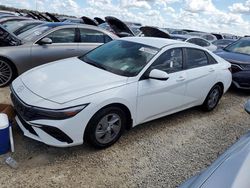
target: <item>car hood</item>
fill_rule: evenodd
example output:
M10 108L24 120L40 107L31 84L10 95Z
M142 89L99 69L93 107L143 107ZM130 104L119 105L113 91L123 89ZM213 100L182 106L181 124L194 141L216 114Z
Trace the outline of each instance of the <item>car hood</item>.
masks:
M25 73L20 77L23 83L30 91L39 96L45 99L61 104L83 97L87 96L103 91L124 85L126 84L128 77L120 76L98 68L88 64L82 61L78 58L74 57L50 63L33 69Z
M12 33L8 31L4 28L1 25L0 28L0 47L11 46L17 46L21 44L22 42L19 38Z
M106 22L102 19L98 17L96 17L93 19L96 20L96 23L97 21L99 26L101 24L104 23Z
M250 186L249 172L250 164L250 132L242 137L231 147L223 154L210 166L206 170L190 179L180 186L180 188L207 188L222 187L239 188L237 187L244 188L249 188Z
M105 19L106 23L110 26L117 36L121 37L128 36L134 36L134 34L131 30L125 23L118 19L114 17L108 16L109 17L105 17Z
M158 28L149 26L142 26L144 27L140 27L141 32L145 35L144 36L148 37L152 37L167 38L171 38L171 37L168 32Z
M226 60L232 63L247 64L249 64L250 62L250 55L247 55L238 53L228 52L222 49L215 51L214 53Z
M90 25L97 26L98 25L95 21L88 17L84 16L82 17L81 17L84 23Z

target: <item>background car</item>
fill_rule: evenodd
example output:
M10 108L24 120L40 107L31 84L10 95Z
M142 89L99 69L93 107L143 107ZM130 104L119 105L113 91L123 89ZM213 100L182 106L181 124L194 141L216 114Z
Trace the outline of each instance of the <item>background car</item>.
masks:
M213 51L217 50L217 47L208 41L200 37L196 37L188 35L177 35L171 34L171 39L183 41L198 45L199 46L203 47L211 51Z
M216 36L213 35L209 33L197 32L189 32L189 35L193 36L197 36L207 40L207 41L212 42L217 40Z
M231 44L237 40L235 39L219 39L221 40L217 40L211 43L216 46L217 46L218 49L224 48L230 44Z
M55 62L35 68L23 74L14 81L11 86L11 97L18 116L16 119L18 124L26 136L53 146L64 147L78 145L86 141L96 147L105 148L115 143L119 138L125 129L195 106L200 106L207 111L213 110L217 105L221 97L227 90L231 84L230 64L221 58L201 47L187 43L160 38L144 37L125 37L125 38L112 41L97 48L83 56L66 59Z
M231 63L232 69L233 81L233 85L238 88L243 89L250 89L250 37L244 37L223 49L221 49L215 52L218 55L226 60Z
M118 37L109 32L100 28L92 26L80 24L79 25L59 22L60 23L48 23L40 25L19 35L19 39L20 37L22 42L18 43L17 42L15 47L1 47L0 54L0 59L1 65L6 69L0 69L0 73L1 77L0 82L0 87L6 86L18 75L36 66L53 61L66 58L71 57L82 55L102 44L110 41Z
M37 20L24 20L22 21L18 21L17 23L13 24L10 25L7 29L11 32L18 36L19 35L24 32L29 30L37 26L45 23L45 22Z
M214 162L206 169L200 173L192 177L182 184L179 188L213 188L217 187L238 188L250 188L250 180L248 176L249 172L250 164L250 152L249 148L250 144L250 131L243 136L232 146ZM245 106L246 112L250 113L250 101L248 101Z

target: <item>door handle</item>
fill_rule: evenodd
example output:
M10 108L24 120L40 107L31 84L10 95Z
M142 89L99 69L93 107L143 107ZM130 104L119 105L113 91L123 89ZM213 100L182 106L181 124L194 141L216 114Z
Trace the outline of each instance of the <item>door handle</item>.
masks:
M184 81L186 78L183 76L179 76L176 81Z
M209 71L210 72L214 72L216 70L214 68L210 68Z
M67 51L74 51L76 49L67 49Z

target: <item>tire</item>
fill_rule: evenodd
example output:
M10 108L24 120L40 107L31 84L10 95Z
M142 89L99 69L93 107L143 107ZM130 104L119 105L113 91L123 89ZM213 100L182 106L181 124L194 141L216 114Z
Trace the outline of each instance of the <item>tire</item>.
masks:
M86 130L84 136L85 141L96 148L101 149L106 148L114 144L121 136L125 128L127 122L126 119L126 115L124 111L117 107L109 107L100 110L92 117L86 128Z
M202 105L202 109L205 111L212 111L217 106L222 95L223 94L223 90L221 86L217 84L217 85L214 86L209 92L203 104Z
M12 82L16 75L15 70L13 67L13 66L10 62L0 58L0 87L4 87L9 85Z

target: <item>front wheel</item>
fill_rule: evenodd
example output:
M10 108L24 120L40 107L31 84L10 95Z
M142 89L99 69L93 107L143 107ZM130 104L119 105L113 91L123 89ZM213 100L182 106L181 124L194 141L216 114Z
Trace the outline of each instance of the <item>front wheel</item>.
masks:
M105 148L110 146L116 142L119 139L123 132L126 124L126 116L124 112L119 108L115 107L110 107L103 109L98 112L94 116L90 121L86 128L85 136L85 140L92 145L97 148Z
M215 85L210 91L207 96L207 97L202 106L202 108L206 111L212 111L217 105L218 104L221 97L223 93L222 88L220 85Z

